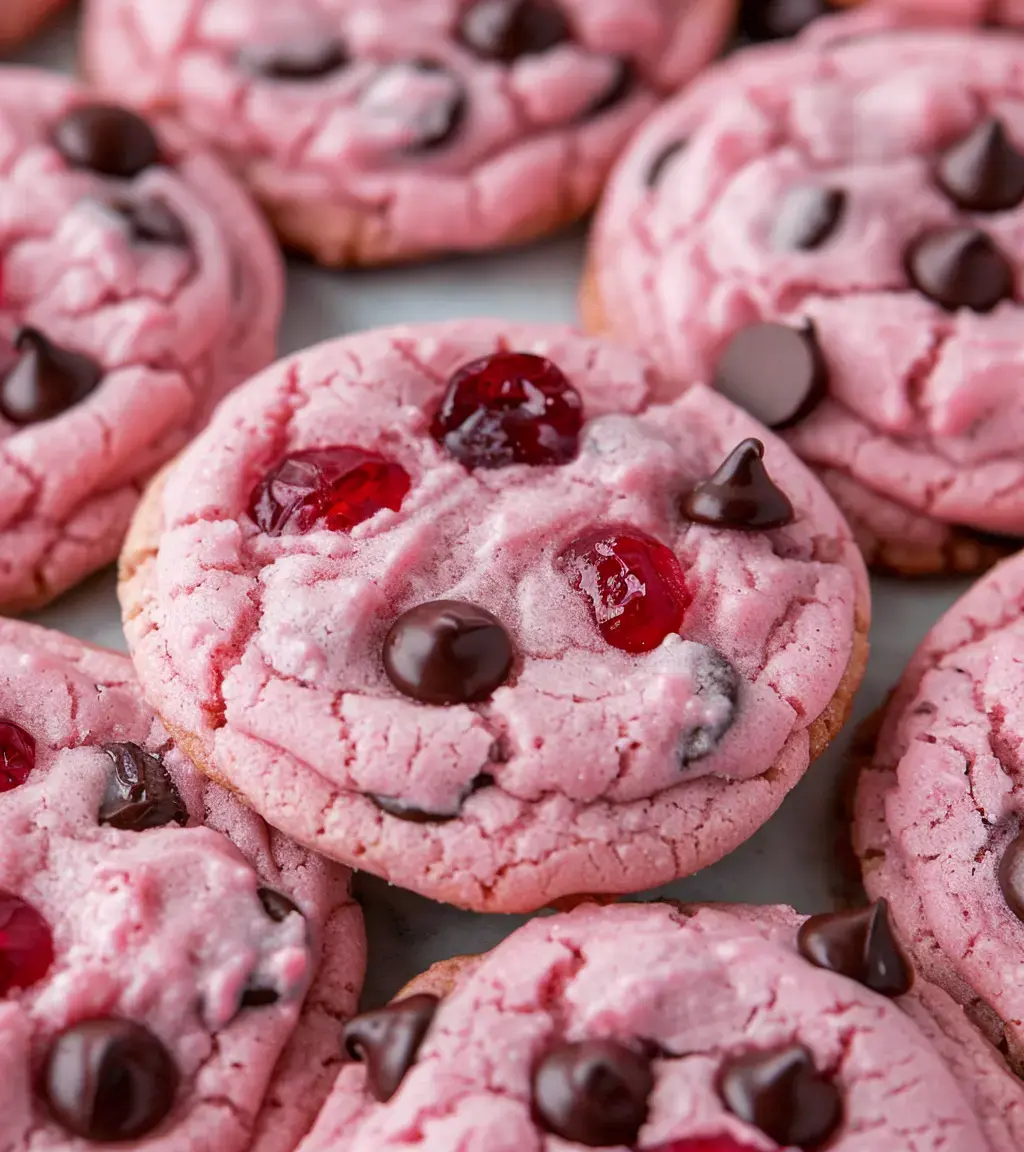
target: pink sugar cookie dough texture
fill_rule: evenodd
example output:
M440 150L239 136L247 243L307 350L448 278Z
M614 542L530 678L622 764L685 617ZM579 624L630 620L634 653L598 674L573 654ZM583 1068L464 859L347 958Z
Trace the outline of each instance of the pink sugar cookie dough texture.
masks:
M63 78L11 67L0 74L0 540L0 610L15 611L40 605L115 558L144 482L202 426L213 406L230 388L272 360L282 303L283 273L272 238L244 191L213 157L196 151L172 131L155 137L134 114L97 109L94 95Z
M952 608L929 634L906 671L886 714L873 761L861 773L856 807L855 842L869 893L886 897L924 972L958 998L1003 1048L1017 1068L1024 1071L1024 990L1018 975L1024 950L1024 869L1014 865L1024 845L1019 839L1024 808L1024 774L1020 751L1024 730L1019 670L1024 657L1024 556L1002 563Z
M740 383L752 410L796 388L794 364L765 351L754 325L784 325L819 358L817 389L781 434L816 469L850 520L869 562L904 573L978 569L993 552L991 536L1024 536L1024 404L1019 387L1021 246L1024 224L1024 90L1017 39L1005 33L914 28L904 15L871 9L817 21L797 41L746 50L715 68L652 118L620 162L595 225L584 302L589 327L633 341L653 357L669 379L714 381L728 393Z
M561 328L476 321L377 331L324 344L278 363L224 403L209 428L149 492L122 555L121 597L130 647L147 696L203 769L233 788L275 825L309 846L436 899L475 909L525 911L573 894L639 891L708 865L736 847L763 823L842 724L865 661L869 601L863 565L846 525L821 487L784 446L727 401L701 388L664 407L650 401L672 390L644 357ZM564 463L468 469L434 438L432 423L451 376L463 366L511 350L548 359L582 403L583 423ZM340 445L377 455L407 480L402 496L349 530L330 530L320 521L275 533L260 530L250 513L256 493L285 457ZM438 705L398 687L382 660L389 628L416 605L455 600L476 605L496 617L487 642L512 655L483 693ZM637 547L665 570L623 567L622 587L641 585L638 625L658 594L680 611L644 651L624 651L605 640L586 595L572 584L566 556L574 542L609 525L642 538ZM676 502L748 437L765 437L769 475L795 508L792 523L771 531L724 530L683 520Z
M254 190L285 243L329 265L375 264L454 251L475 251L530 240L577 220L594 205L613 161L643 118L712 59L728 38L735 12L734 0L494 0L291 0L287 4L250 0L92 0L86 5L83 51L84 70L99 87L154 113L175 118L222 153Z
M64 0L5 0L0 7L0 49L13 46L35 31L47 18L62 6Z
M391 1100L382 1104L368 1091L366 1065L344 1067L321 1117L298 1152L371 1152L382 1147L440 1152L459 1147L551 1152L568 1146L537 1113L539 1074L560 1050L610 1042L631 1047L641 1068L648 1063L646 1115L637 1138L620 1142L647 1152L762 1152L788 1145L742 1120L722 1101L720 1078L737 1058L801 1045L813 1063L820 1086L804 1095L805 1123L823 1094L838 1100L842 1116L825 1146L835 1152L1009 1152L1024 1141L1024 1095L999 1058L946 994L919 979L910 993L891 1001L846 977L811 965L796 949L801 917L787 908L674 907L652 904L580 909L567 915L533 920L484 957L475 958L441 988L429 972L411 987L443 994L428 1031ZM786 1112L785 1097L776 1096L774 1113Z
M146 1152L291 1152L328 1092L339 1059L338 1024L354 1012L366 958L361 915L349 895L349 872L300 848L194 769L139 697L128 659L24 623L0 622L0 1111L4 1152L75 1152L128 1135L116 1102L134 1101ZM154 1126L153 1091L131 1057L118 1063L115 1047L102 1075L65 1053L60 1094L45 1091L47 1056L88 1020L107 1030L121 1020L144 1029L177 1071L178 1093L158 1087L165 1118ZM125 766L145 770L146 795L129 804L113 785ZM66 1106L73 1129L49 1103L55 1098ZM144 818L144 800L155 801Z

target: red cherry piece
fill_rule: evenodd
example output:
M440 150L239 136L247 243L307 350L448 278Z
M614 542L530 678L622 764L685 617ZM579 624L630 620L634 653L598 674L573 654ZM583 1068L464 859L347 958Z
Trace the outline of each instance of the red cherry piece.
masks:
M44 977L54 958L52 937L49 926L37 910L21 898L0 890L0 998L13 989L30 987Z
M632 653L646 652L658 647L667 636L678 631L693 597L686 587L679 561L670 549L642 531L632 528L594 530L577 538L563 554L571 586L589 600L595 620L606 642L616 648Z
M25 782L35 766L35 740L31 735L19 726L10 722L0 721L0 793L12 790Z
M411 484L409 476L402 467L375 453L351 446L334 446L291 453L277 464L253 490L250 500L250 514L262 531L272 536L309 531L315 526L338 532L347 532L385 508L398 512Z
M583 418L582 399L557 366L545 358L531 354L504 352L485 357L463 367L452 377L431 428L432 435L456 459L468 468L496 469L514 464L564 465L575 457Z
M641 1149L640 1152L755 1152L752 1146L740 1143L730 1136L724 1135L716 1137L685 1138L652 1147Z

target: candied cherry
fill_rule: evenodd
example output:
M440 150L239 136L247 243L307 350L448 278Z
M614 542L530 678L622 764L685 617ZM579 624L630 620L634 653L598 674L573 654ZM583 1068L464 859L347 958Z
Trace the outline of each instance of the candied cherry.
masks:
M48 924L34 907L15 895L0 890L0 997L13 989L30 987L44 977L54 958L52 936Z
M712 1137L685 1138L646 1148L640 1150L640 1152L755 1152L752 1146L740 1143L732 1137L727 1135Z
M376 453L350 446L333 446L292 453L279 462L255 487L250 498L250 514L262 531L275 537L287 532L302 533L316 526L339 532L347 532L385 508L397 512L412 483L404 468Z
M469 363L452 376L431 428L432 436L456 459L468 468L496 469L514 464L543 465L562 465L575 458L584 412L580 396L557 366L541 356L523 353L500 352Z
M21 727L11 722L0 721L0 793L12 790L25 782L35 766L35 739Z
M588 599L596 622L606 642L614 647L630 653L641 653L657 648L667 636L678 631L692 599L675 553L657 540L634 527L596 529L575 539L562 555L570 585Z

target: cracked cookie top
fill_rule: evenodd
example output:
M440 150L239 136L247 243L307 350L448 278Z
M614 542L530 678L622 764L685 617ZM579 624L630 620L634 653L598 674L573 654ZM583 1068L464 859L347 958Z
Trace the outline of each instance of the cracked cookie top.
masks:
M364 958L361 917L349 896L347 871L298 847L194 769L139 697L128 659L25 624L2 621L0 628L0 1105L5 1150L61 1152L142 1140L154 1152L213 1147L225 1152L290 1152L326 1093L337 1056L337 1023L355 1009Z
M964 597L934 627L911 662L890 705L872 763L861 773L855 833L868 890L888 898L925 971L962 1001L1024 1071L1024 989L1014 975L1024 955L1024 722L1018 682L1024 657L1024 556L999 566Z
M448 250L487 248L536 235L581 216L596 200L610 164L644 116L714 56L731 30L734 0L634 0L624 8L617 0L293 0L285 5L255 0L94 0L88 5L84 57L93 81L144 108L175 117L224 153L256 191L284 235L330 263L372 263Z
M1024 421L1020 388L1021 240L1024 230L1024 87L1015 40L1003 34L901 27L901 17L872 10L818 22L796 43L751 49L720 65L654 117L638 136L614 178L596 226L592 254L595 326L607 325L649 351L671 379L705 379L778 428L798 453L828 476L842 506L864 513L879 534L900 532L896 512L997 533L1024 533L1024 467L1019 450Z
M281 305L282 273L271 239L247 197L215 160L183 145L177 133L156 135L137 115L104 103L65 78L9 67L0 76L0 538L5 559L0 569L0 607L6 612L40 604L115 557L144 481L194 434L221 395L272 358Z
M1013 1152L1024 1138L1024 1094L1001 1060L944 993L911 975L887 926L884 908L805 921L788 908L682 907L654 904L581 909L566 916L536 919L488 954L420 978L389 1008L354 1019L344 1033L354 1064L343 1070L319 1120L298 1152L375 1152L379 1149L494 1149L548 1152L572 1146L631 1148L641 1152L767 1152L781 1148L841 1152ZM887 971L900 969L901 981L885 996L872 989L882 960ZM855 952L868 962L862 969L848 962Z
M668 390L647 359L564 329L480 321L379 331L325 344L278 363L223 406L209 429L150 493L122 558L122 595L129 641L147 694L173 731L186 734L204 768L242 793L267 819L309 845L431 896L476 908L531 910L568 893L639 890L695 870L731 850L764 821L841 722L862 667L867 598L863 568L847 527L821 488L784 446L729 402L701 388L663 406L650 401Z

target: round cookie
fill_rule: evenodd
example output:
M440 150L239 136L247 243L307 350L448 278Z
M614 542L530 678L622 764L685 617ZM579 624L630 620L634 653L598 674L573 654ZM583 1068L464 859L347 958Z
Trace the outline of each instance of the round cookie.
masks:
M670 406L650 406L653 395L670 390L645 358L561 328L473 321L378 331L318 346L273 366L222 406L210 427L147 494L123 554L121 593L127 633L145 693L197 763L300 842L428 896L475 909L527 912L567 895L639 891L696 870L728 853L762 824L842 724L865 663L868 598L862 563L844 522L816 481L778 441L723 398L697 388Z
M85 14L83 65L94 84L146 110L175 118L222 152L262 201L283 242L329 265L378 264L448 252L485 250L538 237L579 219L594 205L613 161L644 117L714 57L731 31L736 0L565 0L296 0L284 6L253 0L89 0Z
M583 304L589 328L631 340L653 356L669 380L707 379L774 427L820 475L844 510L870 563L906 574L975 570L1009 549L1006 538L1024 535L1024 464L1018 451L1024 416L1018 380L1021 265L1017 255L1024 226L1024 92L1016 38L1004 34L905 28L905 17L873 9L818 22L797 42L749 49L717 67L651 120L618 168L595 226Z
M0 7L0 49L7 48L16 44L31 34L52 14L63 4L63 0L5 0Z
M353 1019L344 1030L346 1049L359 1061L342 1070L327 1106L298 1152L368 1152L381 1147L439 1152L458 1147L549 1152L569 1146L628 1147L644 1152L763 1152L777 1148L861 1152L1009 1152L1024 1140L1024 1094L1001 1060L942 991L914 978L882 908L806 920L787 908L686 907L653 904L582 908L568 915L533 920L487 955L428 972L388 1007Z
M144 483L205 421L212 407L232 386L272 360L284 289L280 258L253 204L217 161L184 145L176 132L158 137L134 114L106 104L64 77L9 67L0 72L0 543L0 612L37 607L115 558Z
M292 1152L330 1088L337 1067L337 1023L355 1010L365 957L361 915L349 895L348 872L301 849L195 770L139 697L128 659L30 625L2 620L0 627L0 1104L5 1152L82 1152L99 1144L171 1152Z
M860 772L856 806L855 843L869 893L888 897L901 928L926 974L961 1001L1024 1074L1024 991L1016 975L1024 956L1024 857L1021 742L1024 732L1017 671L1024 658L1024 555L998 566L951 609L928 635L907 670L889 706L872 761Z

